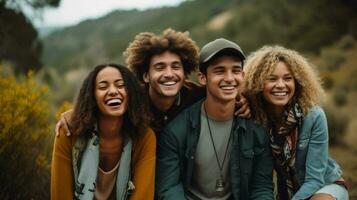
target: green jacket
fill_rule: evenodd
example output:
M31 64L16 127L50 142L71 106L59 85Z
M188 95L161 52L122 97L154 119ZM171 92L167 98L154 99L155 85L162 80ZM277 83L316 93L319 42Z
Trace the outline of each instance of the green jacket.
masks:
M199 139L200 131L200 126L201 100L182 112L165 127L163 132L158 137L157 157L156 180L156 199L185 199L185 193L190 185L193 171L195 151ZM263 128L250 120L235 118L234 123L233 139L230 162L230 173L233 199L238 200L257 199L261 200L268 199L273 199L273 187L272 180L273 160L270 149L268 136Z

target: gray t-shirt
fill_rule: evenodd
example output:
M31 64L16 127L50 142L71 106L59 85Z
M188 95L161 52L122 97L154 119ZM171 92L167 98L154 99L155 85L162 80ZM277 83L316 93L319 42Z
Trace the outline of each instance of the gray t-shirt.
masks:
M229 144L222 173L225 185L224 184L224 189L221 193L216 191L216 182L220 177L220 172L209 131L206 116L204 112L201 112L201 127L199 139L195 154L195 159L192 179L191 184L188 189L188 199L193 200L198 199L221 200L226 199L232 194L230 185L229 166L231 147L231 142L228 143L232 128L233 118L226 121L216 121L210 118L209 117L209 122L213 139L217 152L220 165L222 165L227 146Z

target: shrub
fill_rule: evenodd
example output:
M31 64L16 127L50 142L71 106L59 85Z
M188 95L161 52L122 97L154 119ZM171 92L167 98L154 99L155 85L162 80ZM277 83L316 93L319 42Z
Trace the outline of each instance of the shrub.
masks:
M323 84L324 89L329 90L331 90L334 86L335 83L334 82L333 74L329 71L322 71L321 74L321 76Z
M38 85L34 80L31 71L24 80L20 82L14 76L6 77L0 74L0 164L0 182L2 183L0 189L0 199L49 199L50 160L52 143L49 137L52 131L48 106L44 96L47 91L46 87Z
M343 87L337 87L333 95L333 100L335 104L339 107L341 107L347 104L348 100L347 96L348 92L348 90Z
M340 68L341 64L345 61L344 51L338 48L323 48L321 52L322 66L323 68L328 70L331 71L336 71Z
M345 136L349 122L349 117L345 114L335 107L330 105L326 105L325 107L324 105L324 111L325 111L328 123L329 140L329 144L333 145L342 144L343 138Z
M338 47L339 48L343 50L346 50L352 48L355 44L355 40L353 36L349 35L344 35L346 36L343 36L340 40L337 45Z
M67 111L73 108L73 106L71 102L65 101L64 101L60 107L58 109L56 113L56 120L59 120L60 119L62 114Z

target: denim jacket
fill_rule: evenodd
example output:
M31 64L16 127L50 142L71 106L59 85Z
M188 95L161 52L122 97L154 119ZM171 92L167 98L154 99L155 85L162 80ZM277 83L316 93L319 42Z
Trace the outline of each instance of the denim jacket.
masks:
M332 183L339 179L342 174L342 172L338 164L329 156L328 149L328 130L326 117L323 109L315 105L304 119L299 129L296 158L296 167L298 179L300 183L300 188L295 194L292 199L295 200L306 199L313 195L314 193L325 185Z
M185 194L191 182L195 156L195 152L199 138L200 132L200 126L201 100L180 113L177 117L166 126L158 138L157 157L156 180L156 199L186 199ZM233 199L238 200L253 199L257 199L261 200L266 199L273 200L272 172L273 166L273 162L268 138L264 128L245 119L235 118L233 125L234 129L232 137L233 141L232 145L230 163L230 173Z

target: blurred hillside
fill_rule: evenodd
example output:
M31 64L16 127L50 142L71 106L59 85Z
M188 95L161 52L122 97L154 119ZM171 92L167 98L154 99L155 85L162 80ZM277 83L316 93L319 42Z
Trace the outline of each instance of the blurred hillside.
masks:
M185 2L177 7L167 7L142 11L133 10L125 11L115 11L100 19L85 21L76 26L65 29L62 31L55 33L44 39L44 52L43 59L47 66L54 67L60 71L64 71L80 67L91 67L99 63L107 61L122 61L122 53L137 33L144 31L149 31L160 32L165 28L170 27L184 31L188 30L191 31L197 27L205 23L216 15L225 11L235 3L229 0L217 1L201 1L191 1Z
M216 37L225 37L237 41L247 53L265 44L277 43L305 52L317 54L321 48L332 44L344 35L348 34L357 37L357 2L352 0L319 0L313 1L303 0L299 1L285 0L273 0L269 1L257 0L223 0L219 1L211 0L195 0L184 2L177 7L167 7L142 11L133 10L125 11L116 11L96 20L89 20L50 35L44 39L44 47L43 60L46 66L53 67L62 72L81 67L91 67L99 63L111 61L122 61L122 53L138 32L146 31L159 32L168 27L183 31L190 31L193 38L200 46Z

